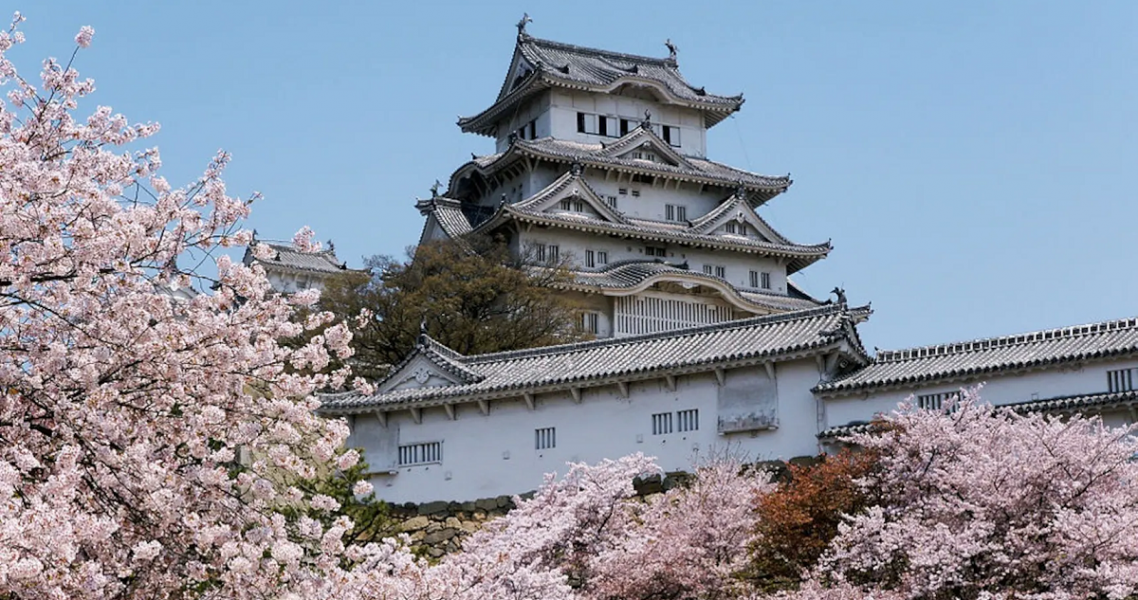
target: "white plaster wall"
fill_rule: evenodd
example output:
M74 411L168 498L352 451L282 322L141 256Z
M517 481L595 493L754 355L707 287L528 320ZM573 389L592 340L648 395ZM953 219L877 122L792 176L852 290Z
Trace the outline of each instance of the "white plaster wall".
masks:
M532 120L536 120L535 126L537 138L552 136L552 121L550 115L550 92L546 91L535 98L519 107L515 113L498 124L498 134L496 140L496 152L504 152L509 146L509 134L516 131L523 126L527 124Z
M634 218L663 221L665 217L665 205L670 204L687 207L687 220L695 220L711 211L732 194L732 191L725 188L711 187L701 192L699 186L692 184L683 184L678 190L669 182L668 186L637 183L633 183L626 178L618 183L615 172L609 180L605 179L603 173L599 174L589 170L588 184L601 196L615 196L617 200L617 208L624 214ZM631 195L634 190L641 192L639 197ZM627 194L620 194L621 189L627 190Z
M887 413L895 409L898 403L913 395L947 392L951 392L980 383L985 384L981 392L981 398L996 405L1027 401L1035 396L1042 399L1063 396L1104 392L1108 391L1107 371L1138 366L1138 360L1130 360L1087 363L1080 366L1067 366L1012 375L980 377L969 380L897 390L826 400L827 427L840 426L853 421L868 421L876 414Z
M680 146L675 148L680 154L702 157L706 157L706 131L703 126L703 116L699 111L663 104L652 98L629 95L598 94L557 89L552 91L549 108L552 136L559 139L595 144L604 141L611 142L615 137L577 133L577 113L581 112L628 119L637 126L642 122L646 108L652 112L651 122L658 124L681 127Z
M300 274L292 272L284 272L270 269L266 269L266 275L272 289L277 292L287 294L314 288L323 290L324 286L324 278L317 274Z
M712 373L678 377L676 391L668 391L662 379L630 384L629 398L620 398L615 385L583 390L580 405L567 393L537 395L532 412L521 399L491 401L490 415L482 415L476 403L456 407L456 420L450 420L442 407L422 410L422 424L415 424L408 411L391 413L385 429L372 414L356 416L348 446L365 448L365 457L376 473L372 478L378 497L391 502L460 501L528 491L540 486L544 472L565 472L567 461L595 462L640 451L656 457L665 470L689 469L694 452L730 446L758 460L817 454L817 409L809 388L818 381L814 359L776 365L779 429L724 435L716 433L718 384ZM394 469L393 435L399 444L443 441L442 463ZM652 436L651 414L698 408L700 430ZM556 449L535 450L535 428L556 427ZM760 365L748 368L766 372Z

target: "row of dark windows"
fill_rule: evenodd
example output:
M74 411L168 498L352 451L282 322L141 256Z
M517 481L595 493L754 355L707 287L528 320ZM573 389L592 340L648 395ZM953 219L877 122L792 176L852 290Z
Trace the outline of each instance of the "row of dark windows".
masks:
M638 121L631 119L607 116L581 112L577 112L577 132L581 133L611 137L622 137L640 125ZM676 126L658 124L651 127L668 144L675 147L681 146L681 139L680 128Z
M652 435L662 435L678 432L698 431L699 427L699 409L689 409L680 411L652 414L651 419ZM443 459L441 440L403 445L398 446L398 466L403 467L441 463ZM537 451L556 448L556 427L547 427L534 429L534 446Z

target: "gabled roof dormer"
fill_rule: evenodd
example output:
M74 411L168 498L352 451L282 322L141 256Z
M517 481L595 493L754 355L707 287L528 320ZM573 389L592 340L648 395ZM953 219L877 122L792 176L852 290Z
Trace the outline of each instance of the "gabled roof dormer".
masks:
M647 119L642 125L614 142L605 146L598 155L605 157L628 160L642 160L684 169L692 170L697 169L693 164L652 131Z
M628 224L628 220L619 212L602 199L581 175L582 167L575 163L569 171L533 196L510 207L532 213L556 213L560 215L584 219L590 219L613 223ZM561 203L566 199L575 205L580 204L589 209L586 211L564 210Z
M776 231L757 214L749 201L747 192L741 188L736 193L726 199L714 209L691 223L692 231L698 234L748 237L746 231L741 229L733 232L730 223L735 223L751 229L764 241L777 244L794 244Z
M446 347L422 333L417 344L410 354L387 375L376 387L379 394L408 389L474 384L482 380L484 376L470 368L463 363L464 356Z

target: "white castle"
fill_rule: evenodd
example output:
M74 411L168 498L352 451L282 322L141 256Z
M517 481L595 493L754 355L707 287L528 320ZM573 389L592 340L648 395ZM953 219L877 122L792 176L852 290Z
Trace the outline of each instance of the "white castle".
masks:
M379 497L394 502L472 499L534 490L545 472L564 470L565 461L595 461L641 451L658 457L664 469L685 470L695 452L732 445L759 459L786 459L826 451L841 436L914 394L919 405L935 409L965 386L985 382L984 399L1026 411L1095 411L1112 424L1133 421L1138 385L1138 318L1006 337L870 354L859 340L857 327L870 316L869 307L850 307L840 289L836 301L819 302L794 285L790 276L830 253L830 244L796 244L773 229L757 212L791 185L790 177L757 175L707 159L706 131L743 106L742 96L720 96L689 84L679 73L674 45L663 59L579 47L530 37L522 20L502 89L489 109L458 122L462 130L495 138L496 153L475 157L454 171L446 190L416 204L426 219L421 241L489 234L505 239L513 252L551 264L567 264L573 274L567 289L583 306L580 325L597 336L596 341L476 356L462 356L423 335L414 351L370 395L344 394L327 397L322 413L348 416L353 431L348 445L363 447Z

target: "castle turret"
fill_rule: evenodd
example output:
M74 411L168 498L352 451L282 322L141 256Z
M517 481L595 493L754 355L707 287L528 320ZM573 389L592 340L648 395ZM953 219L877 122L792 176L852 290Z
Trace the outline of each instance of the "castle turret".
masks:
M646 333L815 307L819 304L795 286L788 277L829 254L830 244L795 244L758 216L757 209L790 186L789 176L765 176L707 159L706 131L742 107L743 96L720 96L688 83L678 69L676 47L668 40L669 57L655 58L588 48L535 38L526 33L523 19L505 80L493 104L474 116L458 119L461 130L495 138L496 153L474 157L451 175L445 194L436 191L416 205L427 218L422 241L484 233L504 237L515 253L537 264L564 265L574 274L568 290L580 296L582 327L601 337Z

